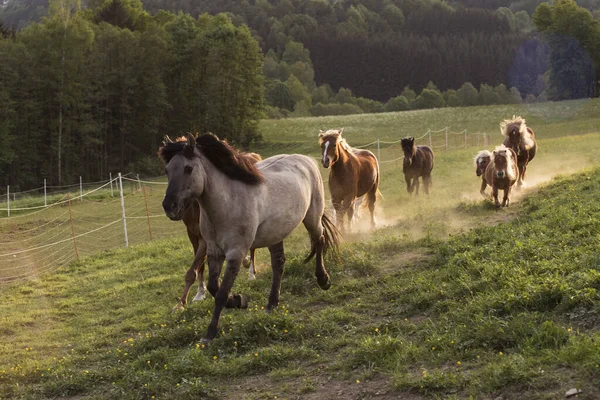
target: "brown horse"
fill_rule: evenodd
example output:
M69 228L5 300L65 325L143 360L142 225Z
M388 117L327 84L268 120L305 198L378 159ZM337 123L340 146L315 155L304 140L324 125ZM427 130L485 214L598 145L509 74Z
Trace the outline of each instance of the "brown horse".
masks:
M353 149L342 137L343 128L338 130L319 131L319 144L322 150L322 164L325 169L330 167L329 180L329 187L333 206L336 212L336 224L343 230L343 218L347 213L349 222L351 226L357 198L361 201L362 196L366 196L371 218L371 228L375 228L374 210L377 197L380 177L378 161L374 154L367 150Z
M431 174L434 164L434 155L432 150L427 146L416 146L414 137L404 138L400 142L404 153L403 169L408 193L412 193L416 186L416 193L418 196L419 190L419 177L422 177L425 191L428 195L431 184Z
M194 301L204 300L206 292L206 286L204 278L207 245L200 232L200 205L197 201L193 201L183 212L182 220L185 224L188 237L193 247L194 253L194 260L185 275L185 286L181 298L173 310L183 309L187 303L189 291L200 275L198 290L193 300ZM249 279L255 279L256 270L255 267L255 249L250 249L250 254L246 259L248 266ZM178 142L187 143L187 137L183 136L177 138L173 141L169 136L165 136L163 143L163 147L160 148L158 153L161 158L161 152L164 146L170 143ZM251 162L255 163L263 159L258 153L241 153L241 156L248 158Z
M519 171L517 165L517 156L514 150L501 145L497 147L492 154L490 162L485 171L485 182L492 187L492 195L496 207L500 207L498 196L498 191L503 189L504 193L502 207L509 206L510 201L509 196L512 187L519 178Z
M488 197L485 192L486 186L487 188L487 183L485 177L485 171L487 167L491 160L492 153L487 150L482 150L475 156L474 160L476 171L476 175L482 177L482 181L481 185L480 192L484 197Z
M535 157L537 149L537 145L534 133L532 129L526 126L525 119L519 116L513 116L513 118L505 120L500 123L500 129L502 134L505 138L503 145L514 150L517 156L517 161L519 172L519 178L517 188L520 188L525 185L524 181L528 163Z

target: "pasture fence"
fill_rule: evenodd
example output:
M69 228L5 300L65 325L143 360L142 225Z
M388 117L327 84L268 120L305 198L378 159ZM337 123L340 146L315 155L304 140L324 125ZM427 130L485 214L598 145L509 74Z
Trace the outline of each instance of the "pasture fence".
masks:
M164 190L156 190L158 186L165 186L166 182L139 179L118 174L118 176L90 190L84 191L80 185L74 185L71 190L53 201L45 204L43 198L39 197L36 204L31 198L22 207L17 200L9 217L7 208L0 208L0 213L5 216L0 219L0 284L26 280L44 273L52 271L77 259L110 249L125 247L175 235L183 235L185 231L183 223L170 221L165 215L161 206ZM114 189L111 196L111 185Z

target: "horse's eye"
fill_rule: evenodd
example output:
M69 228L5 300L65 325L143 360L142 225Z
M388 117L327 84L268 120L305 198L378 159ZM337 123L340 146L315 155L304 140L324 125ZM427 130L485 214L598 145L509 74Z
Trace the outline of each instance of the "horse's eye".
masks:
M184 168L184 172L187 174L191 174L192 170L193 170L193 166L185 166Z

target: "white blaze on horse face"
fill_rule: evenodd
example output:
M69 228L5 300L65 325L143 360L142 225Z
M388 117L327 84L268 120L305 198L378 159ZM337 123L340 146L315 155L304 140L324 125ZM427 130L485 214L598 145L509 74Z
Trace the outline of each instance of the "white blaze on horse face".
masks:
M327 151L328 153L328 148L330 143L329 141L326 141L324 147L323 153L323 157L322 160L324 164L327 160L328 158Z

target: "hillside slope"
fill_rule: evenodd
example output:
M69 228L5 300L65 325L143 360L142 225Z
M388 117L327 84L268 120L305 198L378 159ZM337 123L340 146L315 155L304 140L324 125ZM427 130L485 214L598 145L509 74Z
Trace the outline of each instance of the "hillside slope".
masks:
M496 398L556 399L572 387L583 388L582 399L600 397L598 327L600 275L598 248L600 233L600 168L566 178L560 178L521 201L517 216L502 224L485 226L441 241L429 236L414 242L394 226L380 230L370 239L345 245L340 259L327 262L334 284L328 292L316 288L311 266L302 265L303 252L289 255L282 290L282 306L269 316L263 312L271 274L262 272L256 282L238 278L236 290L251 295L251 308L246 311L228 311L222 318L221 333L207 349L199 343L212 308L212 300L193 304L183 314L167 315L180 286L178 273L189 257L189 246L184 240L164 241L126 251L109 252L86 260L28 286L7 287L0 311L3 321L0 366L0 398L46 398L55 397L144 399L149 398L304 398L366 398ZM483 203L460 204L456 212L482 214L482 222L498 214Z

